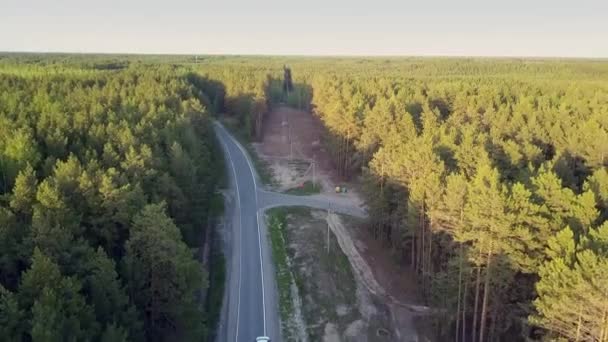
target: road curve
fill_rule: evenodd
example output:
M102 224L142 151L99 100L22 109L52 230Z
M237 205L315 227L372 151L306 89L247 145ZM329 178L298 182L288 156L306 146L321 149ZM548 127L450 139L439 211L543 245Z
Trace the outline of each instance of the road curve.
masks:
M273 341L280 341L280 334L276 296L276 286L270 251L267 241L265 227L259 224L256 174L244 150L219 123L214 123L214 128L223 150L228 170L234 208L225 227L231 227L229 233L231 247L228 254L226 299L217 338L218 341L252 342L258 336L268 335Z
M365 211L358 207L351 206L319 195L305 196L297 196L271 192L259 187L259 179L246 151L227 131L220 123L214 121L214 130L224 153L230 181L230 195L226 202L226 234L229 241L226 251L227 265L227 286L216 341L252 342L258 336L267 335L274 342L281 341L280 320L278 312L278 294L273 261L264 218L264 210L280 206L305 206L321 209L329 209L335 212L362 217L366 216Z

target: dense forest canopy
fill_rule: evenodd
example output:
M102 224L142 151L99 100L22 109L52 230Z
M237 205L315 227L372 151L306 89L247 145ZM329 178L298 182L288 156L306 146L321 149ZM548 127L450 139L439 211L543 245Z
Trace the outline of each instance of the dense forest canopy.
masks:
M608 98L608 60L553 59L260 57L227 56L113 56L0 54L0 192L0 270L0 335L45 339L44 333L72 330L108 340L202 336L204 328L195 297L203 278L189 247L197 246L218 171L209 165L216 151L208 127L208 111L232 114L252 139L259 138L264 113L279 101L315 113L326 126L325 146L334 156L335 166L345 178L360 178L370 216L369 231L393 250L396 261L416 271L426 302L438 310L431 323L439 340L480 341L566 338L571 340L608 341ZM162 285L168 273L181 279L163 294L168 306L158 305L148 281L157 276ZM284 67L289 69L293 89L284 91Z
M181 339L190 341L206 336L205 316L199 298L206 285L206 276L195 254L195 248L201 245L218 176L222 172L209 122L208 99L202 87L195 87L184 70L171 66L127 66L128 62L116 62L125 66L118 69L92 68L89 61L81 65L52 61L45 56L38 63L27 58L0 62L0 332L1 340L66 341L97 340L108 341ZM196 78L203 87L205 80Z
M350 76L313 76L313 105L329 131L329 140L339 168L346 177L361 171L365 180L372 232L392 246L400 257L417 271L428 302L445 310L435 323L439 337L462 336L463 340L509 340L540 336L541 331L530 331L530 327L543 327L549 336L562 336L570 339L605 341L608 335L608 279L605 272L608 261L606 243L608 208L608 83L583 72L576 78L568 66L547 64L537 69L553 70L550 75L536 74L534 65L525 77L516 62L513 73L497 77L495 73L475 75L484 65L458 76L391 79L379 77L357 78ZM582 62L578 69L595 68Z

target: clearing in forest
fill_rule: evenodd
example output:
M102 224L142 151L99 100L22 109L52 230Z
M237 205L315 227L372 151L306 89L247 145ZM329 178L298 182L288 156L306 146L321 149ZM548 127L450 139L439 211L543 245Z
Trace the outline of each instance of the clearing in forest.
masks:
M279 191L294 193L300 192L304 193L313 178L311 166L313 158L315 162L315 179L322 195L338 202L350 202L354 205L363 206L363 202L350 183L344 182L335 170L330 154L323 146L323 137L325 129L320 119L311 113L284 106L278 106L264 117L262 141L254 144L258 157L263 159L272 170ZM420 298L414 273L409 268L400 266L396 261L391 248L387 248L386 243L375 239L369 233L364 222L350 217L333 215L336 218L319 223L318 217L304 214L290 217L290 223L297 222L305 227L316 224L327 225L332 223L332 231L343 243L338 244L355 270L361 289L356 291L357 295L364 291L379 304L388 309L386 317L391 326L391 338L385 340L414 341L418 333L414 323L417 317L423 315L424 308L418 306ZM349 192L337 194L334 190L336 186L347 186ZM293 253L295 247L303 247L302 243L290 245ZM307 230L300 234L312 234L313 230ZM314 299L309 296L302 301ZM298 284L299 289L304 285ZM335 328L330 325L327 329Z
M305 323L306 337L311 341L337 342L342 341L397 341L394 335L389 309L368 288L360 276L356 267L352 263L350 257L341 248L342 243L337 235L333 234L331 227L328 235L328 217L326 211L298 207L280 209L286 212L286 223L282 233L289 260L289 266L297 288L299 299L293 303L302 306L294 310L302 316L297 319ZM339 219L337 215L331 214L333 220Z
M323 137L325 130L319 118L309 112L304 111L285 106L279 105L266 115L262 127L262 141L253 144L259 157L265 161L271 169L276 182L278 191L294 190L311 183L314 177L315 191L330 197L339 197L343 203L346 199L356 205L362 205L357 193L352 191L352 186L343 181L335 171L331 156L325 149L323 145ZM335 190L336 186L345 187L349 190L345 193L336 194Z

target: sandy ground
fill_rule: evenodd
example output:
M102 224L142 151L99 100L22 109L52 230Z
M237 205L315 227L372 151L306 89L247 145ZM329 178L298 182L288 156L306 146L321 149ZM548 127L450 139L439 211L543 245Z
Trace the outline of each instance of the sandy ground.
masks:
M397 341L391 333L391 315L387 307L368 288L360 277L357 270L341 247L343 244L335 233L327 241L328 217L326 211L300 207L289 209L285 234L291 269L295 278L301 299L299 310L306 325L306 331L311 341L338 342L342 341L363 342L378 342ZM335 214L331 214L331 220L334 221ZM326 248L329 240L329 249Z
M357 279L360 284L364 285L366 289L388 307L391 316L393 340L412 342L419 340L418 332L415 323L415 317L427 315L429 308L416 303L417 293L413 279L407 275L412 273L405 269L400 269L384 247L383 251L377 250L379 243L371 238L369 234L363 231L363 224L352 219L344 224L344 216L331 214L326 216L328 225L336 237L341 248L348 258L354 270Z
M320 196L325 197L330 201L361 207L364 207L364 203L352 185L341 178L335 171L331 157L321 144L324 129L321 120L310 113L283 106L279 106L265 116L265 120L262 128L263 134L261 142L253 144L258 155L267 162L277 183L277 191L282 191L299 186L306 181L313 181L322 186ZM348 190L346 193L335 193L336 186L346 186Z
M263 134L262 142L253 144L258 154L268 162L278 183L278 190L283 190L295 187L308 180L314 181L322 186L322 192L335 194L335 187L346 185L334 170L332 158L321 144L324 127L320 120L310 113L283 106L279 106L266 115L262 130ZM341 196L358 199L357 194L351 191Z
M390 250L380 242L373 239L362 224L349 221L345 222L337 215L325 215L328 224L353 268L357 284L356 292L363 319L353 321L346 330L340 331L338 326L331 322L324 326L325 341L360 341L347 336L355 336L374 319L375 302L379 301L382 307L386 307L391 325L388 339L380 340L405 341L419 341L418 334L413 320L417 316L424 315L428 308L418 305L417 298L419 298L413 273L408 269L399 266ZM321 195L332 201L364 207L364 203L351 185L342 181L335 171L329 153L320 145L324 127L318 118L309 113L286 107L278 107L267 115L263 127L263 137L261 142L254 145L258 153L272 168L279 191L295 187L313 178L312 165L314 160L314 178L322 187ZM350 192L335 194L335 185L347 186Z

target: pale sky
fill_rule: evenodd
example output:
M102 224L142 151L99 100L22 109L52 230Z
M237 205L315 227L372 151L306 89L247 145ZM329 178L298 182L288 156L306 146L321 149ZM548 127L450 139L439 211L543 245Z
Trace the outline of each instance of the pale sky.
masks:
M165 0L0 0L0 51L77 52L200 54L365 55L518 56L608 57L608 0L399 0L280 0Z

